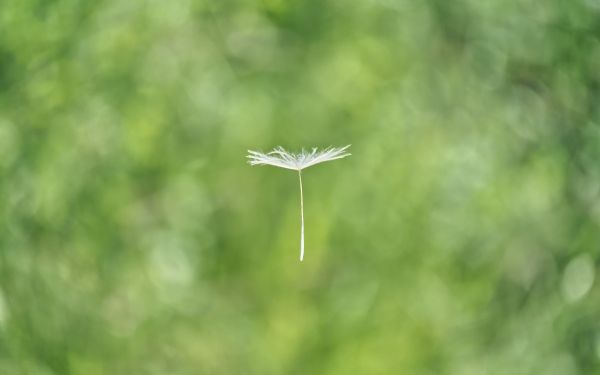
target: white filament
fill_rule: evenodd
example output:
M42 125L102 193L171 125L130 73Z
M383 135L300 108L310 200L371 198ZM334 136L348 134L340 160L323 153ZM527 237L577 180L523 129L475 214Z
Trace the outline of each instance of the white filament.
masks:
M301 170L298 170L300 189L300 195L301 217L301 230L300 251L300 261L303 261L304 253L304 226L303 205L303 194L302 183Z

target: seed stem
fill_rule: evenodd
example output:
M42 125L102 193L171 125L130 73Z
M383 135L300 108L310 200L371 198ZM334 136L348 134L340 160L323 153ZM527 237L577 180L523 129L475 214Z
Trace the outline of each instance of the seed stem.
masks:
M303 261L304 253L304 225L303 204L303 193L302 180L301 169L298 170L298 172L300 189L300 193L301 215L301 229L300 250L300 261Z

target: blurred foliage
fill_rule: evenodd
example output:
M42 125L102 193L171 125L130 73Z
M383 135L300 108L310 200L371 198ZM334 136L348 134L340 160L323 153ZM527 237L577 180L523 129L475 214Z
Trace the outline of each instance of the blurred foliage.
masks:
M332 1L316 0L211 1L195 0L14 0L0 4L0 374L556 374L596 374L600 372L600 291L595 280L600 247L600 0L559 1L391 0ZM278 169L251 167L245 163L246 149L267 150L279 144L289 149L351 144L352 157L305 172L306 259L298 263L299 216L297 176Z

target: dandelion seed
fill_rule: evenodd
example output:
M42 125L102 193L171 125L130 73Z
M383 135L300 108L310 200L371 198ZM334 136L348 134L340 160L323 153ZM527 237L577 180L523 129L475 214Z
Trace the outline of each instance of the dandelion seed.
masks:
M311 152L303 151L297 154L288 152L281 147L277 147L272 151L266 154L260 152L248 150L249 153L247 157L250 165L268 165L298 171L300 190L301 231L300 248L300 261L303 261L304 253L304 226L303 203L302 170L314 165L325 162L343 158L352 154L346 152L350 145L338 148L330 147L320 151L316 148L312 148Z

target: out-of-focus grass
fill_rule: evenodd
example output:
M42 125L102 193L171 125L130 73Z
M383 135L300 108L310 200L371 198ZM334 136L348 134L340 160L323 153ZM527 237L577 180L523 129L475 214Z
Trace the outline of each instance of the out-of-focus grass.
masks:
M600 114L598 110L600 79L599 5L593 0L567 2L439 1L218 1L134 1L19 0L0 4L0 373L5 374L491 374L596 374L600 368L599 292L595 282L600 222ZM267 149L279 145L289 148L351 144L353 157L305 172L306 260L297 262L299 212L296 179L280 170L248 167L244 158L247 149Z

